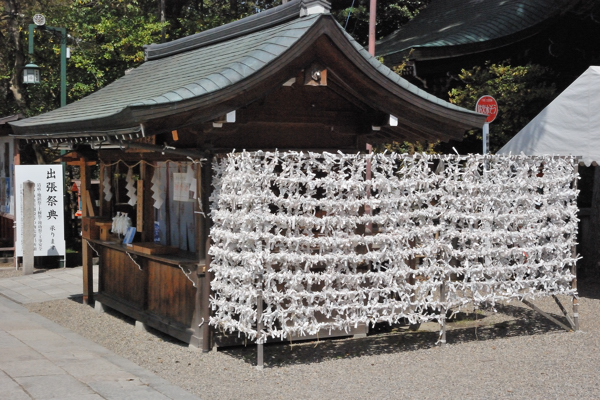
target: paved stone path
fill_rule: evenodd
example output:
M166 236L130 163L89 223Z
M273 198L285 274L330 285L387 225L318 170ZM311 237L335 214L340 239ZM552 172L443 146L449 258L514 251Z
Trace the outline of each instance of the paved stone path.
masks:
M81 268L55 270L41 274L0 279L0 398L13 400L30 399L90 400L94 399L142 399L146 400L189 399L199 399L184 390L169 383L151 372L64 328L47 319L29 311L16 302L26 303L64 298L82 294Z
M16 302L23 304L50 301L52 300L63 299L82 294L83 286L82 280L83 274L82 266L74 268L63 268L51 270L41 273L37 273L9 278L0 279L0 294L5 296ZM94 266L94 291L97 291L98 273L98 266Z

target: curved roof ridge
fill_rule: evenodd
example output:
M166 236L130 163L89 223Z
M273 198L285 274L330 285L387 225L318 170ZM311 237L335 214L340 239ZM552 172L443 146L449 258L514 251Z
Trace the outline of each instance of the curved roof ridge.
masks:
M254 72L258 70L278 56L286 50L303 35L293 35L289 33L297 27L310 27L318 17L318 15L313 15L303 19L297 19L282 25L281 29L273 27L274 32L269 35L269 37L254 46L250 46L249 51L240 58L236 58L229 63L225 65L205 76L201 76L198 80L188 83L177 88L170 89L165 92L147 99L141 100L128 104L127 106L139 106L184 100L190 97L194 97L219 90L248 76L250 74L241 74L232 67L238 64L244 64L246 68ZM195 93L185 86L196 84L205 90L201 93ZM232 80L223 73L230 70L236 71L239 76L237 79ZM194 95L187 97L183 96L179 93L183 88L189 91ZM200 83L205 81L210 80L213 84L209 89ZM260 52L266 54L266 57L259 57ZM214 81L220 76L219 80L222 84ZM298 32L304 33L304 29ZM214 79L208 79L212 76ZM226 79L229 83L224 82Z
M290 2L258 13L224 25L166 43L145 45L146 60L153 60L173 55L178 53L203 47L243 36L281 24L290 20L303 16L303 10L312 3L316 3L322 6L325 10L329 10L329 2L321 0L291 0Z

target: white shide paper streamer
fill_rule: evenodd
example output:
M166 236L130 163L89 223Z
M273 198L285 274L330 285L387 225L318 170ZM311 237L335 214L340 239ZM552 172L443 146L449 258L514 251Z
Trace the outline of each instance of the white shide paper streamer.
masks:
M103 185L104 201L109 201L112 199L113 195L112 190L111 179L110 174L106 173L104 174Z
M151 189L153 193L152 198L154 201L154 205L153 203L154 208L159 209L161 208L164 202L165 198L165 194L161 188L161 182L158 170L154 174L151 182L152 184Z
M135 206L137 202L136 188L134 179L133 178L133 172L132 168L129 168L126 177L126 183L127 195L129 198L128 204L132 206Z

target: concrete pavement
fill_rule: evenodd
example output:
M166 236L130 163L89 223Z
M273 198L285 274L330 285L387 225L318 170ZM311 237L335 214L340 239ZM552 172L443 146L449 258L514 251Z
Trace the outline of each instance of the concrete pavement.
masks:
M83 286L83 271L81 266L74 268L62 268L49 270L43 273L35 273L31 275L25 275L9 278L0 279L0 294L18 303L22 304L42 302L60 299L64 299L82 294ZM98 266L94 266L94 291L98 290Z
M161 399L199 399L150 372L69 330L39 315L30 312L15 301L26 303L64 298L73 295L81 295L82 289L81 277L73 279L78 273L75 268L55 270L42 274L0 279L0 398L13 400L28 399L94 400L98 399ZM47 274L47 278L40 277Z

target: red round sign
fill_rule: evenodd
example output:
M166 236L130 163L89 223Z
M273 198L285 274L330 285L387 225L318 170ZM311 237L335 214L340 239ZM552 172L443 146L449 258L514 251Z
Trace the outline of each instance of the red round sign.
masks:
M488 116L485 122L488 123L494 121L498 113L498 105L495 99L492 96L487 95L480 97L476 104L476 112L483 114L488 115Z

